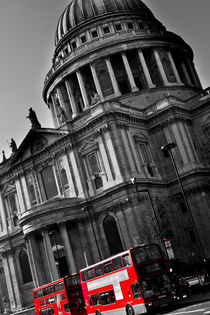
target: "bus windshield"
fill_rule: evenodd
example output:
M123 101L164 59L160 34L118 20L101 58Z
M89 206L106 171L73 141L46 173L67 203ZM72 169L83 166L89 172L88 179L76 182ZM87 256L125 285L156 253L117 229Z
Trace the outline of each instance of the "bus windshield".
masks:
M168 293L173 289L169 275L167 266L164 258L160 251L159 247L156 245L151 245L132 249L131 251L134 263L136 265L136 269L138 276L140 285L144 299L152 298L160 296Z
M61 279L55 280L54 282L50 283L38 288L34 289L33 294L34 292L34 302L37 315L66 315L64 314L86 315L86 310L82 291L80 282L80 278L79 274L74 274L76 275L71 275Z

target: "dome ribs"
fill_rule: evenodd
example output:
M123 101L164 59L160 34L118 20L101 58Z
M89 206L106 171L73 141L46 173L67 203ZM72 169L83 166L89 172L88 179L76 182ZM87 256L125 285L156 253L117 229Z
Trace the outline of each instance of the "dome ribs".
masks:
M94 20L94 18L101 17L108 14L114 14L123 12L128 14L133 12L144 17L150 18L153 21L155 17L148 7L140 0L70 0L69 4L64 11L60 18L58 22L55 38L55 45L57 46L58 44L66 34L74 28L90 20Z

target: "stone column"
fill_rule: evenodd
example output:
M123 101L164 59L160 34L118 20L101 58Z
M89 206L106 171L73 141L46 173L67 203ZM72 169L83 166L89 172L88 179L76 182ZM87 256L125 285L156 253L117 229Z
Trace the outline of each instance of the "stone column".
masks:
M49 236L48 231L49 230L45 229L41 231L43 237L43 241L45 250L46 257L49 270L50 278L51 276L51 281L53 281L59 279L58 271L56 265L52 248Z
M48 106L50 110L53 123L54 123L54 127L56 128L56 118L57 120L56 116L55 111L52 100L52 98L50 95L51 100L49 99L47 103Z
M39 254L38 246L36 240L35 235L31 233L30 235L25 236L27 249L29 259L30 267L32 275L33 280L35 287L38 287L42 285L44 281L43 282L42 269L41 262L41 258Z
M121 136L120 129L119 131L120 126L116 126L116 125L114 122L113 124L109 126L111 127L110 130L111 136L114 148L115 148L117 154L118 164L122 172L122 177L125 179L127 179L131 177L127 156L123 142Z
M192 83L187 70L186 66L184 62L181 62L181 67L185 77L188 85L191 86L192 86Z
M66 226L66 222L60 222L59 224L59 228L63 244L64 244L65 249L67 256L67 260L70 274L76 273L77 271L77 270L74 258L73 253L70 242L67 231Z
M158 68L160 72L164 85L169 86L170 84L167 79L162 63L158 52L157 49L154 49L154 54L156 62L157 62Z
M1 251L2 259L3 263L3 267L6 281L7 289L10 302L11 309L14 310L16 307L16 301L14 291L12 280L12 276L10 270L7 254L8 254L7 251Z
M65 82L66 87L70 103L72 111L72 118L76 117L78 113L76 105L74 98L73 92L69 81L70 80L66 79Z
M129 81L131 88L132 92L134 92L139 91L139 90L136 85L135 82L130 66L125 52L121 53L122 58L125 68L126 72L128 76Z
M20 309L22 308L21 296L20 291L18 284L18 281L13 259L13 254L11 249L8 249L7 251L1 252L3 260L3 267L4 269L7 286L10 301L11 309L11 310Z
M179 149L180 155L184 164L185 167L189 162L188 153L187 155L185 144L183 143L182 134L181 136L179 128L177 124L178 123L173 123L171 126L172 132L173 130L174 137L176 141L177 145Z
M141 50L139 48L138 51L138 55L143 69L144 73L148 86L148 88L154 88L155 86L152 81L147 65L143 54Z
M105 60L108 70L110 77L113 87L115 95L115 96L119 96L121 95L117 82L112 66L109 58L106 58Z
M55 127L59 127L59 121L57 116L56 105L55 94L53 93L51 97L52 99L52 101L54 113L55 116L54 117Z
M0 194L0 207L1 211L0 216L2 224L2 226L0 226L0 232L4 232L5 231L6 233L7 227L7 216L4 202L3 201L2 194Z
M90 64L90 68L92 73L93 78L97 93L99 94L100 98L103 101L104 100L103 95L99 81L97 75L95 68L96 67L92 64Z
M201 87L201 84L199 79L197 75L196 74L195 68L194 67L192 63L189 59L190 58L186 58L186 59L188 66L190 72L193 79L194 83L196 87Z
M26 181L24 174L23 172L23 176L20 177L20 178L22 185L23 194L25 198L24 198L25 200L26 208L29 209L31 208L31 202L29 196L28 189Z
M77 71L76 74L78 81L79 85L83 100L84 104L84 110L88 109L89 107L89 102L87 94L85 88L82 76L80 71Z
M183 83L181 81L180 77L176 68L176 66L173 59L171 54L170 51L167 51L167 54L169 59L171 63L172 68L178 84L183 85Z
M19 203L20 208L20 212L23 213L26 209L25 201L23 196L21 184L19 176L17 176L15 180L15 188L16 186L17 195ZM19 213L19 208L18 211Z

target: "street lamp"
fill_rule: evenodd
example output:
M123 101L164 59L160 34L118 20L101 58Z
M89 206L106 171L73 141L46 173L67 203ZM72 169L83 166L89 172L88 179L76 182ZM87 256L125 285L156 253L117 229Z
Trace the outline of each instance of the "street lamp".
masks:
M187 199L183 186L182 182L180 178L176 164L172 153L172 149L178 146L177 145L176 143L168 143L161 147L162 152L163 151L168 152L172 161L176 175L178 181L180 186L184 201L191 220L192 225L193 225L196 236L203 256L204 263L206 262L205 253L199 236L197 228L195 224L193 216Z
M100 259L101 261L102 259L101 253L99 247L99 246L96 235L93 223L91 214L90 213L90 207L92 210L92 205L91 207L89 206L85 206L87 207L83 207L82 210L84 212L88 211L87 212L89 217L90 222L94 237L96 245Z
M171 266L170 261L167 250L165 245L164 238L160 224L158 219L154 205L152 199L151 195L148 189L139 190L137 189L136 178L130 178L131 182L133 185L135 189L136 193L144 193L144 192L148 194L150 203L152 208L153 213L157 224L161 241L162 245L165 250L166 255L171 272L172 270Z

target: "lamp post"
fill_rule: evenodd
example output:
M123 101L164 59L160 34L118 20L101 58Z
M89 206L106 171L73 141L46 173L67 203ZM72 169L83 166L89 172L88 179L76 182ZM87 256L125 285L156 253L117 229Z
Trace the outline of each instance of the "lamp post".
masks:
M89 206L87 206L81 209L83 210L81 211L85 212L87 211L89 218L89 219L93 233L97 249L100 259L101 261L102 259L101 253L99 247L99 246L96 235L93 223L91 214L90 213L90 208L93 208Z
M171 271L172 271L172 269L170 261L167 250L165 245L164 238L160 224L158 219L154 205L152 199L151 195L148 189L139 190L137 189L136 178L130 178L131 182L133 185L135 189L136 193L144 193L144 192L148 194L149 198L149 199L154 216L158 227L160 237L162 245L165 251L169 266Z
M196 227L192 213L187 199L183 186L175 161L175 160L172 153L172 149L178 146L177 145L176 143L168 143L161 147L162 152L163 151L168 152L173 164L177 179L179 183L183 197L186 207L187 210L189 214L196 236L200 249L202 253L204 264L206 261L206 259L204 250L198 233L197 227Z

